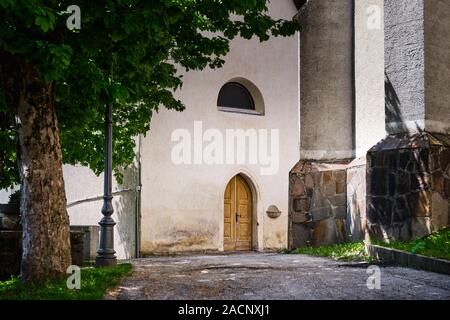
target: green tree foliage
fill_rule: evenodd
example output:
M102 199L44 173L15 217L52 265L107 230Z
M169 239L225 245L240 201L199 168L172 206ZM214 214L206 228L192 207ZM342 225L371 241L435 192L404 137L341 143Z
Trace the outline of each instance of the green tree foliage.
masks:
M11 64L11 58L35 66L46 81L52 83L55 105L60 128L64 163L88 165L97 175L103 171L103 151L104 145L103 126L105 105L112 102L114 113L114 149L113 164L115 169L130 165L134 158L135 136L148 132L152 115L161 107L181 111L184 107L182 102L173 97L173 93L183 85L180 70L200 70L207 67L218 68L223 65L225 56L229 50L229 42L238 35L246 39L257 37L262 41L268 40L270 36L288 36L294 34L298 27L293 21L274 20L267 15L267 0L110 0L106 1L78 0L63 1L53 0L0 0L0 66L4 73ZM14 110L8 103L8 93L0 87L0 188L8 187L18 182ZM70 14L66 11L68 6L75 4L81 8L81 30L69 30L65 23Z

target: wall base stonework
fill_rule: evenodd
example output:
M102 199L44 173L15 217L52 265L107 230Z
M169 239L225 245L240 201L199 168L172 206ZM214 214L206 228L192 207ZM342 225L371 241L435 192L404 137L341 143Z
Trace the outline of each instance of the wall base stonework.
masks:
M0 280L4 280L8 279L12 276L16 276L20 274L20 269L22 254L22 231L0 230ZM83 262L83 243L84 233L79 231L71 231L70 234L71 250L72 264L75 265L82 266Z
M83 233L83 260L95 260L97 255L97 251L99 247L99 238L100 226L70 226L71 231L78 231Z
M317 246L343 242L347 240L346 222L347 214L347 182L346 167L349 161L344 161L333 163L326 163L301 161L290 171L289 203L289 248L293 248L305 246Z
M450 135L422 132L414 135L402 134L390 135L368 151L367 180L367 209L368 231L370 236L376 239L384 241L405 241L422 237L449 225L450 185Z
M349 164L347 168L347 207L346 226L348 241L356 242L367 239L366 199L366 157L362 157L356 159Z
M13 275L18 275L20 272L20 268L22 252L22 231L0 231L0 281L8 279Z
M0 230L20 230L21 228L20 213L20 209L19 205L15 204L0 204Z
M391 135L369 150L366 158L330 163L307 161L301 161L290 171L289 206L289 248L326 245L349 241L358 241L371 238L384 241L406 241L419 238L449 226L450 218L450 135L436 133L423 132L412 135L402 133Z
M366 238L366 158L362 157L352 161L346 160L327 162L299 161L290 173L289 204L289 249L300 247L328 245L350 241L359 241Z

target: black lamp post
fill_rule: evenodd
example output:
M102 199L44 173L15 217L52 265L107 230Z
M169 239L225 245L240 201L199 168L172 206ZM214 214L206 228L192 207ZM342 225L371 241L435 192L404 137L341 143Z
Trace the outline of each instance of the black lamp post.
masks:
M117 259L115 255L116 251L114 249L114 227L116 223L114 221L111 217L114 211L112 203L112 123L112 104L108 104L106 107L105 118L105 157L104 162L105 166L104 173L104 194L103 198L104 200L102 210L103 217L99 223L100 227L100 241L96 259L96 266L109 266L117 264Z

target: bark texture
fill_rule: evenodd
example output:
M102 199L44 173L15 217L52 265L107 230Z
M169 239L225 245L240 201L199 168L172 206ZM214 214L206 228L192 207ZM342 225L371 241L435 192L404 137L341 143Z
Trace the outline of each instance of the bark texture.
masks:
M22 64L19 68L16 64L15 74L10 73L8 79L3 78L4 87L8 92L8 101L16 116L18 142L19 166L22 193L21 210L23 230L23 251L21 267L21 276L24 283L39 283L46 279L62 276L71 262L70 245L70 233L69 220L66 208L66 199L62 168L62 156L58 125L55 110L52 85L43 81L36 70L31 66Z

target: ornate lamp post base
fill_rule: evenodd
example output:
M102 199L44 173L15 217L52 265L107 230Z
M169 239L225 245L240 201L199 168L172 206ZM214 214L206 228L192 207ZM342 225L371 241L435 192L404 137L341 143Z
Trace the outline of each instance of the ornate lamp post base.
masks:
M116 257L112 258L109 258L103 257L100 255L96 257L96 267L114 266L117 265L117 259Z
M97 252L98 254L96 258L96 267L107 266L113 266L117 264L117 259L115 255L116 252L113 248L114 238L113 233L113 229L116 224L112 218L106 215L99 223L100 227L100 247Z
M96 257L96 267L113 266L117 265L117 259L116 257L112 258L107 258L100 255Z

